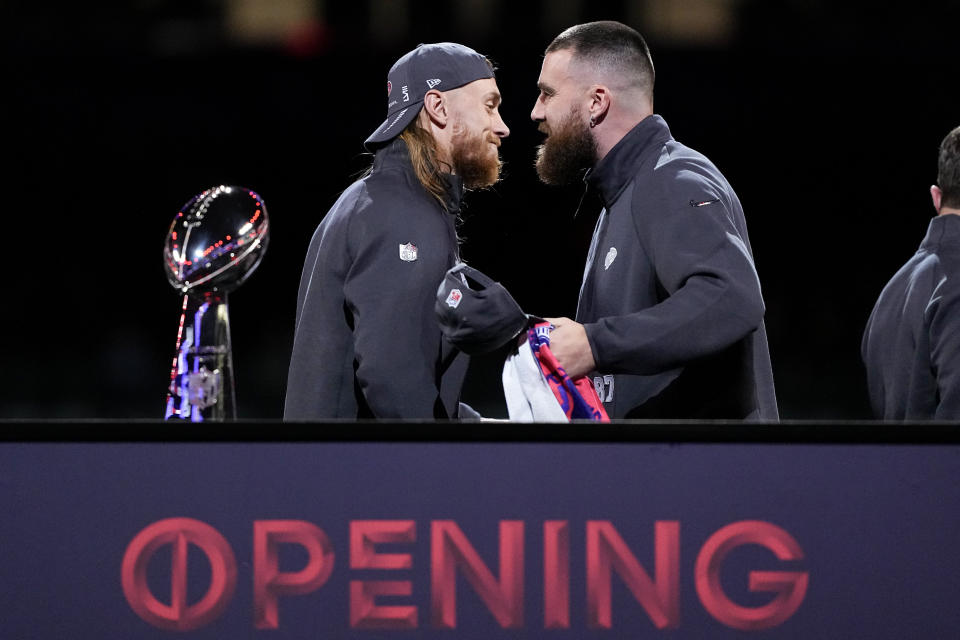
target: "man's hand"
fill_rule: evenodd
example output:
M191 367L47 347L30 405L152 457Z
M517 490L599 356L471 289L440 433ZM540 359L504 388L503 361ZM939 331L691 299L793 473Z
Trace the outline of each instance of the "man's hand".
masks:
M585 330L582 325L566 317L562 318L545 318L545 320L553 324L555 328L550 334L550 349L560 365L571 378L577 378L595 369L595 363Z

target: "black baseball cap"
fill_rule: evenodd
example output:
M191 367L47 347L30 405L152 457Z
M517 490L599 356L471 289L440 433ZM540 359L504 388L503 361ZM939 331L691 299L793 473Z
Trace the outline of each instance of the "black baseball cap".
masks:
M426 93L433 88L442 91L452 90L480 79L495 77L494 70L486 58L470 48L456 43L421 44L397 60L388 73L387 90L387 118L366 140L364 144L370 150L394 138L418 115Z
M447 271L437 291L435 310L442 333L452 344L465 353L475 355L491 352L504 345L523 331L531 320L540 321L524 312L505 287L463 262Z

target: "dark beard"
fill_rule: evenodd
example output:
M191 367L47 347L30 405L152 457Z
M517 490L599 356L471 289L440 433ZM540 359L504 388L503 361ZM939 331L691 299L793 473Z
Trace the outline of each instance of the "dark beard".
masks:
M537 148L536 169L542 182L552 185L566 185L581 180L584 172L594 166L597 160L597 146L587 126L578 117L572 112L555 127L548 131L549 135L542 145ZM544 131L542 124L539 130Z
M487 149L490 140L483 135L473 136L464 135L453 139L451 158L455 173L460 176L466 189L477 189L491 186L499 180L502 163L498 155L491 157Z

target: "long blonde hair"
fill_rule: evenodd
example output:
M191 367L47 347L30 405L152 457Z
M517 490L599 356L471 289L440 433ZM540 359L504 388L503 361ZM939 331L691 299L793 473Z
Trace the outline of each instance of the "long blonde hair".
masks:
M444 210L448 210L447 195L448 186L442 171L437 144L433 136L420 123L419 115L402 131L399 136L407 146L413 169L416 176L427 192L435 198Z

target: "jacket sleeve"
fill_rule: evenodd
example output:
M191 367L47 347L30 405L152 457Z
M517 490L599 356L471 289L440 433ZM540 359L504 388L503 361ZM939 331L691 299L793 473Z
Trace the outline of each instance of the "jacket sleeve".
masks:
M678 181L672 198L660 198L659 202L670 202L669 208L641 211L638 201L645 194L635 193L632 203L634 224L640 241L652 262L658 283L666 295L658 304L631 314L604 318L585 326L598 371L645 375L656 374L682 365L698 358L715 354L754 331L762 321L764 310L759 281L750 252L727 210L728 200L712 192L697 180Z
M934 418L938 420L948 420L955 421L960 419L960 291L939 291L934 294L937 298L934 312L931 318L929 333L930 341L931 364L936 377L938 400ZM950 284L948 280L943 283L943 288L948 288Z
M360 215L352 222L350 231L351 263L345 278L344 289L345 301L352 325L355 355L357 363L356 375L362 395L377 418L422 418L445 417L438 387L441 334L433 312L436 291L449 262L449 243L440 224L433 227L403 215L402 205L380 216ZM409 244L416 246L416 260L401 260L399 246Z

